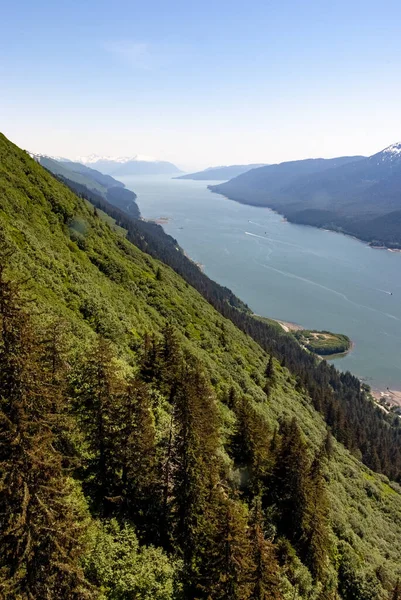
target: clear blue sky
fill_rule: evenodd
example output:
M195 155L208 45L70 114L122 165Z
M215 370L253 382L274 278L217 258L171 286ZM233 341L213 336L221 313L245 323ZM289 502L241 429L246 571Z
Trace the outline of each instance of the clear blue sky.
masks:
M93 153L118 155L145 154L172 161L189 168L220 164L281 161L312 156L333 156L342 154L371 153L401 139L401 4L399 0L383 1L360 0L186 1L98 1L66 2L22 0L2 3L0 29L0 102L1 130L22 147L41 152L71 157Z

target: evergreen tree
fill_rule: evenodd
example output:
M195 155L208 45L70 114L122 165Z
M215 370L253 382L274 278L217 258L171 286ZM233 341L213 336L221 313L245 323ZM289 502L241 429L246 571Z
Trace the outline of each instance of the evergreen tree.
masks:
M278 514L277 523L279 532L290 540L299 549L303 535L303 519L307 497L308 475L308 460L306 452L306 446L295 417L289 422L285 421L281 427L281 442L278 451L271 481L272 489L268 491L268 496L270 496L277 508Z
M248 475L244 483L251 494L257 495L264 480L270 472L272 465L272 456L268 434L268 427L265 418L256 409L247 398L242 398L236 403L235 410L237 421L235 432L232 440L231 449L236 464L241 467Z
M70 367L66 358L68 349L67 334L67 328L65 322L56 318L51 318L49 322L41 328L41 365L46 373L46 380L49 392L52 398L52 428L55 435L55 443L57 448L63 456L63 462L66 467L72 468L79 466L79 458L74 438L77 432L77 426L71 414L70 399L67 394L68 390L67 380Z
M253 565L252 582L251 580L252 589L251 596L252 600L281 600L279 576L279 569L272 542L266 539L264 533L264 523L262 507L260 498L256 498L253 505L250 522L250 537Z
M272 355L270 355L265 371L265 376L266 380L264 386L264 391L268 398L270 396L271 390L274 384L275 380L275 373L273 359Z
M82 599L92 595L78 565L81 553L82 517L78 508L69 498L71 489L62 467L62 458L55 448L55 438L53 428L55 415L54 410L59 405L53 401L50 375L43 367L42 349L34 332L30 318L24 309L19 287L5 278L4 267L0 265L0 522L1 540L0 563L0 584L1 596L6 599Z
M303 518L303 539L302 544L303 548L302 557L315 578L319 580L323 580L327 571L329 547L328 524L329 505L326 492L326 488L323 473L323 464L325 445L324 443L322 448L318 451L313 461L309 472L307 490Z
M142 354L140 365L140 374L143 379L147 382L151 382L156 375L158 371L158 346L154 335L145 332L143 343Z
M214 488L207 510L208 519L205 528L206 532L201 573L199 580L199 588L202 592L201 598L217 600L246 600L253 597L252 592L253 575L255 568L252 558L251 543L248 532L247 513L246 506L238 500L230 498L222 488Z
M156 447L156 433L149 389L146 384L137 378L132 378L128 383L122 402L121 413L121 430L118 441L119 449L119 458L122 470L121 493L124 500L124 511L136 525L142 538L146 537L146 541L156 541L160 511L160 492L157 480Z
M173 400L174 421L173 462L172 472L173 494L171 501L171 517L173 525L175 543L184 561L184 586L186 598L193 598L199 577L201 556L201 541L204 535L206 509L210 492L218 481L218 468L216 454L218 443L218 421L214 398L209 383L196 362L187 362Z
M180 343L175 328L169 323L167 323L164 328L162 341L159 347L160 365L160 378L162 386L162 390L168 395L172 397L174 394L176 383L179 379L181 375L183 356Z
M122 424L120 416L121 412L121 403L124 390L124 383L119 373L111 343L103 338L99 338L76 375L75 383L76 408L80 422L84 431L89 449L89 457L87 463L85 486L91 497L95 506L103 516L110 516L116 508L116 502L120 501L119 493L120 487L119 483L121 466L119 462L118 446L121 434Z

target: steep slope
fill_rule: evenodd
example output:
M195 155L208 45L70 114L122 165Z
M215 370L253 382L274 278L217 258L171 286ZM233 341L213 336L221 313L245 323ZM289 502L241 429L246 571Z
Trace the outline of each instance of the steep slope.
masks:
M356 235L362 239L373 242L377 245L384 244L395 247L401 246L401 230L395 224L388 230L387 223L398 223L397 213L401 208L401 144L395 144L370 157L339 165L331 163L329 168L322 171L314 171L286 180L272 182L266 177L257 176L232 181L212 189L233 199L270 207L281 212L289 219L295 222L335 229ZM394 213L395 220L385 216Z
M38 155L34 157L39 163L53 174L68 177L72 180L82 185L86 185L89 189L93 189L102 194L104 194L107 189L108 185L100 172L94 170L92 174L90 168L86 172L75 168L70 168L69 164L73 165L78 163L71 163L66 161L60 162L43 155ZM97 174L102 177L96 177Z
M123 183L115 179L109 175L106 175L95 169L86 166L78 162L68 161L58 161L59 163L70 171L88 176L88 178L93 179L106 188L117 187L124 187Z
M116 221L118 225L126 230L128 239L155 258L162 260L170 266L209 301L211 305L243 331L249 335L266 351L273 354L281 362L286 364L297 378L300 386L304 386L308 391L316 408L324 415L335 436L351 450L360 452L363 460L367 465L380 471L397 480L401 480L401 432L397 429L389 428L382 413L377 411L371 403L367 402L358 379L347 374L339 373L325 362L317 363L311 354L304 352L291 336L282 335L282 329L272 326L268 320L255 318L247 306L228 289L209 279L185 254L179 247L176 240L166 234L159 225L135 219L104 202L96 194L86 191L82 195Z
M97 170L87 167L83 164L70 161L64 161L60 162L45 156L37 156L39 163L61 180L67 183L77 193L81 194L86 192L88 194L95 192L115 206L123 210L135 218L140 216L139 209L136 203L136 193L126 189L124 184L109 175L105 175Z
M213 167L208 168L202 171L184 175L177 177L177 179L206 180L228 180L238 176L252 169L261 167L266 165L260 164L250 164L248 165L236 165Z
M123 232L107 224L85 200L79 198L55 180L24 153L0 137L0 229L3 245L9 244L14 251L9 274L29 282L28 294L35 299L41 324L44 314L52 313L63 317L70 329L70 352L74 355L86 354L94 338L100 334L112 341L118 355L119 368L125 371L141 369L142 337L151 332L166 343L166 324L173 325L181 349L199 361L212 385L220 421L218 450L214 459L223 461L224 497L232 494L231 522L237 517L235 535L239 536L246 504L252 504L252 492L247 483L250 474L255 468L255 439L270 442L280 419L296 417L305 438L307 460L311 460L327 436L326 424L295 377L275 360L266 386L268 355L262 348L225 318L169 267L149 256L127 240ZM401 548L401 496L398 487L365 467L339 443L331 439L324 470L324 483L328 496L330 550L325 549L324 587L319 574L317 582L296 555L308 560L301 548L294 550L283 540L279 522L268 521L269 535L277 545L280 579L280 598L291 599L334 598L337 587L344 599L385 600L400 574L399 555ZM105 597L114 599L112 575L116 570L115 586L120 586L122 552L131 541L127 534L118 536L115 529L104 538L104 549L96 545L84 562L87 576L97 586L106 572ZM152 380L152 407L145 410L152 413L161 445L168 440L168 424L170 420L169 393L165 378L159 383ZM92 507L90 480L77 473L77 480ZM152 598L178 598L171 589L168 595L149 587L145 592ZM116 562L106 562L106 555L120 539L125 539L115 552ZM246 568L246 562L236 546L233 564ZM150 573L151 562L166 560L143 551L150 558L144 573ZM243 600L250 595L244 587L231 597ZM245 420L255 414L256 436ZM253 409L250 413L241 413L239 398ZM135 597L140 591L127 589L123 598ZM248 437L245 454L240 456L244 435ZM230 597L224 591L217 598ZM286 477L275 470L275 477ZM282 497L275 500L281 507ZM92 520L97 512L92 508Z

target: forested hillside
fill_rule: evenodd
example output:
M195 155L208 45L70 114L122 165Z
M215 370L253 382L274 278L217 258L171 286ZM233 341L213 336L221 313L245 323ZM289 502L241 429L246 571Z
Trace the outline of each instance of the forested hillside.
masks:
M139 217L139 211L136 201L136 194L130 190L126 189L124 184L110 176L76 162L68 161L57 161L44 156L36 157L39 161L41 165L60 179L68 183L70 187L74 187L78 194L84 189L99 196L125 211L126 213L135 218Z
M400 598L401 498L399 486L360 463L361 459L399 479L399 421L388 422L360 391L357 380L348 374L340 376L323 362L319 365L290 338L258 320L230 292L207 279L156 226L131 219L99 197L98 208L73 193L18 148L0 136L0 574L0 590L3 598L212 599L310 599L379 600ZM174 270L156 258L156 254L171 264Z
M237 177L228 182L210 187L214 191L223 194L229 198L245 203L269 207L278 211L292 222L316 226L339 231L356 236L377 246L385 245L391 248L401 248L401 230L400 226L401 204L401 144L395 144L368 158L354 157L344 159L295 161L261 168Z
M191 285L201 293L218 311L255 340L263 349L272 354L283 364L287 365L298 380L298 386L306 388L313 401L315 408L322 413L335 436L352 451L359 453L366 464L377 471L383 472L393 479L400 480L401 474L401 430L397 427L388 427L389 420L372 403L367 401L358 379L349 373L341 374L325 362L318 363L310 354L303 351L291 336L285 334L264 319L255 318L248 307L229 290L211 280L181 251L176 240L166 234L159 225L132 218L117 208L104 201L96 194L89 190L66 181L73 191L81 195L114 219L116 223L127 231L127 238L141 249L169 265Z

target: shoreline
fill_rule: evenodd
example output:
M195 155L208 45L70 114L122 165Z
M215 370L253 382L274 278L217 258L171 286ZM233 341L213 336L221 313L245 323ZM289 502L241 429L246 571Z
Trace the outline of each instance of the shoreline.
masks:
M371 393L377 403L381 404L382 402L391 405L389 406L394 406L401 407L401 390L391 390L387 387L385 391L375 389L371 389Z
M282 327L284 331L288 333L292 331L301 331L306 329L302 326L296 323L281 320L277 319L271 319L276 322Z
M207 186L209 190L213 193L220 195L228 200L244 205L267 209L282 217L282 222L288 222L292 224L307 227L311 227L323 231L335 233L354 239L368 247L373 249L384 250L395 253L401 253L401 248L392 248L386 245L380 246L376 246L368 241L358 237L354 234L345 232L337 229L329 229L326 227L304 223L299 223L293 220L289 217L287 217L277 210L269 206L259 204L245 201L230 197L221 192L212 189L212 186Z
M339 359L347 355L354 350L355 346L355 342L350 339L350 347L346 351L333 354L321 355L315 352L312 352L314 355L323 360L332 360ZM305 327L293 322L291 322L275 319L271 319L280 325L285 332L288 333L299 331L305 331ZM302 344L300 345L304 348Z

